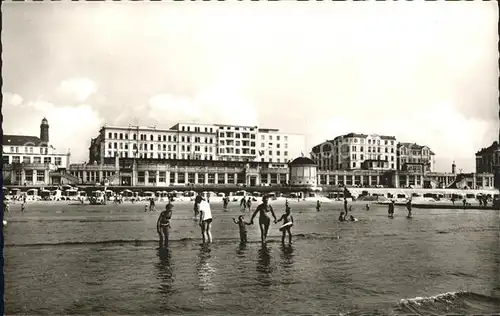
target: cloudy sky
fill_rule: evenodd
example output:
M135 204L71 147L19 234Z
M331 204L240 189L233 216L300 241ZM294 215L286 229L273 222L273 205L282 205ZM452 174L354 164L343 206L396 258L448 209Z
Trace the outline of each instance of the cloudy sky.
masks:
M3 133L39 135L39 122L45 115L51 126L51 139L59 149L71 148L74 161L85 161L90 137L96 136L101 124L123 125L134 124L168 127L177 122L222 123L257 125L306 135L308 147L341 134L351 132L395 135L399 140L427 144L436 152L436 170L450 172L453 159L465 172L474 170L474 153L498 138L498 75L497 32L498 10L495 2L474 1L470 2L395 2L247 3L243 2L221 3L2 3L3 83Z

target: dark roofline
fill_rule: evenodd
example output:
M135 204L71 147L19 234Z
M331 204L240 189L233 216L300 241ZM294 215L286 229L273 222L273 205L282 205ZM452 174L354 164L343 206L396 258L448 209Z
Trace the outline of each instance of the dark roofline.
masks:
M494 141L491 145L485 148L483 148L477 152L476 151L476 156L488 153L492 153L499 149L500 147L497 141Z

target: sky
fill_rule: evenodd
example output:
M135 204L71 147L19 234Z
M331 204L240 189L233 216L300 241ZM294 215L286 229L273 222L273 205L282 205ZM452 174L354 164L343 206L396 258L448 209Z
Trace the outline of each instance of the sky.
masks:
M475 170L475 152L497 140L499 135L497 22L499 12L495 2L283 2L182 2L158 3L122 2L84 3L80 2L2 3L3 87L3 130L5 134L39 135L39 123L44 116L49 120L51 142L60 150L71 150L73 163L87 160L90 137L96 137L102 124L121 125L136 124L168 128L178 122L190 122L253 125L306 135L306 154L314 145L346 133L371 133L396 136L399 141L428 145L436 154L436 171L451 171L452 161L465 172Z

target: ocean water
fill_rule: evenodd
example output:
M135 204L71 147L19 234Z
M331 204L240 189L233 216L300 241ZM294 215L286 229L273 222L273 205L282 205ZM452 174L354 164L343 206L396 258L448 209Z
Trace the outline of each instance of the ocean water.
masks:
M159 249L156 230L157 213L144 213L144 203L100 206L57 204L29 204L26 213L20 214L20 205L13 205L5 218L8 222L4 230L5 314L83 314L130 315L141 314L196 315L353 315L378 314L382 315L409 314L487 314L500 313L500 219L498 210L415 210L413 219L407 219L405 210L397 207L394 219L388 219L386 207L373 205L367 212L361 204L353 206L353 214L361 221L341 223L336 221L343 204L323 204L322 212L316 212L314 202L290 202L295 221L293 244L281 246L278 225L272 225L266 246L261 245L258 225L249 226L249 243L240 246L237 226L231 219L241 214L237 203L232 203L229 212L223 212L220 204L214 203L213 245L201 246L199 227L192 219L192 204L176 203L172 223L170 249ZM273 203L278 217L283 213L283 203Z

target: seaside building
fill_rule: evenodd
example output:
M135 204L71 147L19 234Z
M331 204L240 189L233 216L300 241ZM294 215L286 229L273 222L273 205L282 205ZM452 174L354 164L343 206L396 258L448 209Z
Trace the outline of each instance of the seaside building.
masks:
M475 154L476 158L476 173L491 173L495 174L495 187L500 189L500 146L498 141L494 141L488 148L483 148Z
M60 153L49 143L49 126L47 118L43 118L40 127L40 136L14 135L3 135L3 166L2 170L3 176L3 180L5 184L25 185L43 185L61 182L61 177L65 178L65 171L70 163L70 153Z
M398 142L394 136L388 136L373 134L364 134L350 133L345 135L337 136L333 140L329 140L312 148L311 156L313 161L318 164L318 169L331 171L340 170L395 170L397 167L397 150Z
M298 157L289 163L290 169L290 185L295 186L303 186L316 187L318 183L317 167L313 160L309 158L305 157Z
M397 170L411 170L420 169L427 172L434 172L435 159L434 161L435 153L427 146L423 146L415 143L399 142L397 149Z
M244 126L213 124L179 123L168 129L159 129L155 127L148 127L130 126L126 127L110 126L103 126L96 138L91 139L89 150L89 163L95 162L103 164L105 158L112 158L116 156L123 158L134 158L168 160L219 160L223 161L268 162L283 164L289 161L291 157L296 157L305 148L305 137L301 135L283 133L276 129L264 129L253 126Z

